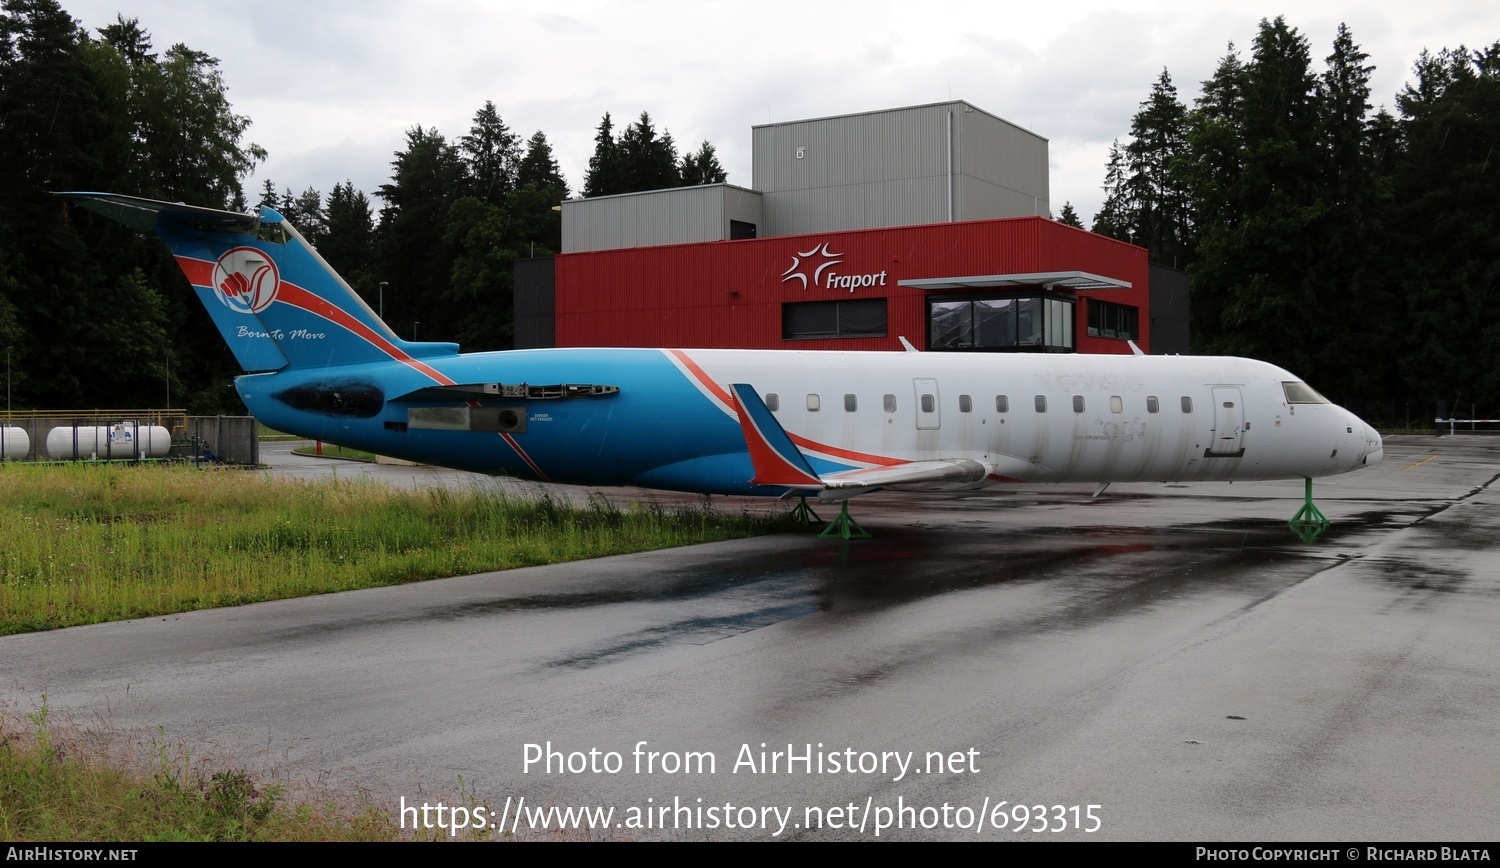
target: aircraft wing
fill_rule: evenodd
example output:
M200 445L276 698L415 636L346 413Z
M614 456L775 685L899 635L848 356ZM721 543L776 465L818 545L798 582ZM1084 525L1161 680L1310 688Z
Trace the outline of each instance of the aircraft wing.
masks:
M834 497L844 498L886 487L976 482L985 478L988 470L982 463L966 459L940 459L917 461L888 466L855 469L822 476L815 471L753 388L747 384L732 384L730 388L738 406L740 421L755 472L751 483L807 491L839 492Z
M965 459L940 459L917 461L892 466L857 469L821 477L827 488L844 490L868 488L916 485L973 483L985 479L988 471L981 462Z

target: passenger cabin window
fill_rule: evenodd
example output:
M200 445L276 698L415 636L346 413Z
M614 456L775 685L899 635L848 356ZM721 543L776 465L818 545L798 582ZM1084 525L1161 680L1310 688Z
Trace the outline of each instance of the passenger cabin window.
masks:
M935 399L933 395L929 394L923 394L920 400L921 412L929 414L935 412Z
M1075 395L1072 399L1073 411L1077 414L1082 414L1085 410L1085 404L1084 397L1080 395Z
M1037 413L1045 413L1047 410L1047 401L1045 395L1036 395L1034 400L1035 402L1035 409Z
M1123 413L1123 399L1119 396L1111 396L1110 403L1111 412L1116 414Z
M1148 396L1146 402L1147 412L1153 414L1159 413L1159 399L1155 396Z
M895 413L897 409L896 398L894 394L885 394L883 397L883 408L886 413Z
M806 407L809 412L818 412L820 409L820 399L818 395L809 393L806 397Z
M768 393L764 399L768 409L774 412L779 411L779 396L775 393Z
M857 399L855 394L844 394L844 408L846 412L853 412L857 411Z
M1193 406L1191 397L1187 396L1183 396L1181 399L1181 406L1183 414L1189 414L1193 412Z
M995 395L995 408L997 413L1008 413L1008 396L1004 395Z
M961 413L970 413L972 410L972 403L971 396L967 395L959 395L959 409Z

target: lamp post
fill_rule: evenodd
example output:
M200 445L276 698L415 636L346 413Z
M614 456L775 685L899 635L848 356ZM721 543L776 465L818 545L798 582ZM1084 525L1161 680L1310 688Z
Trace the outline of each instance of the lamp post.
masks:
M384 290L388 284L387 280L378 282L379 298L379 314L382 320L384 319L383 298Z

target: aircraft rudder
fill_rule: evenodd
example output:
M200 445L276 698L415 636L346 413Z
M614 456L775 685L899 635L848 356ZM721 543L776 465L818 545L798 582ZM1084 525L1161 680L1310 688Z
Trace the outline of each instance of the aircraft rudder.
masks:
M402 341L279 212L267 207L245 214L103 193L63 193L78 204L145 233L156 234L170 248L178 264L241 366L248 372L264 372L299 367L320 367L382 361L406 362L458 354L457 345L445 343L417 343Z

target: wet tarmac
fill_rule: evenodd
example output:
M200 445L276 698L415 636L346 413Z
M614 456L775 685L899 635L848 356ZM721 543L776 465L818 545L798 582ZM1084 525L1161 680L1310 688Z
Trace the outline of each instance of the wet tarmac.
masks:
M1317 502L1335 526L1311 545L1286 528L1301 499L1300 482L1116 485L1095 499L1089 486L1020 486L956 496L877 494L855 500L853 513L877 538L853 543L790 535L0 639L0 696L16 712L46 700L53 715L108 733L143 733L335 795L362 793L397 817L400 805L466 803L520 838L697 839L772 838L1216 840L1493 840L1500 808L1500 498L1500 438L1390 437L1382 465L1317 483ZM262 451L277 473L367 475L394 484L489 485L489 480L430 468L374 467L299 458L268 443ZM555 807L615 809L593 828L538 831L531 811ZM612 491L610 497L695 498Z

